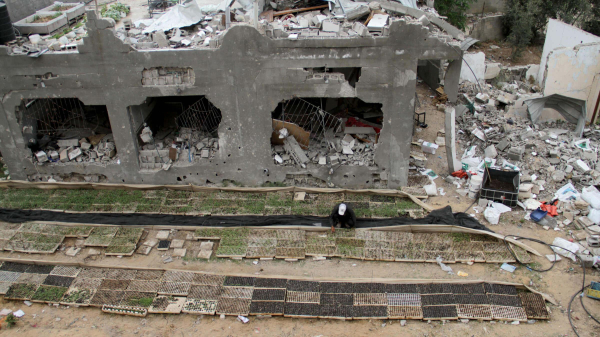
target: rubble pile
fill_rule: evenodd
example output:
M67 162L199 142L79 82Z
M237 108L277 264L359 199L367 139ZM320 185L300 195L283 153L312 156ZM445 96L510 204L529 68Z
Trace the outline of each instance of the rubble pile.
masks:
M279 145L273 146L273 157L276 164L284 166L300 166L304 168L309 163L320 165L339 166L339 165L352 166L375 166L374 156L377 145L377 135L373 134L356 134L354 135L341 133L320 142L316 141L312 141L309 145L307 150L303 150L300 146L288 145L283 146ZM288 136L287 140L297 143L292 136Z
M219 148L218 138L213 138L211 134L186 128L179 129L178 136L166 136L161 140L155 140L149 127L145 127L139 137L145 145L142 145L139 153L141 168L149 170L160 169L168 170L172 166L178 167L191 165L205 160L209 160L214 158Z
M118 160L115 143L112 134L106 135L95 135L85 138L62 139L55 142L52 142L43 149L34 153L34 162L38 165L63 165L81 163L87 163L106 164L113 163Z
M519 206L532 211L544 206L543 202L557 201L555 205L558 217L546 217L544 222L538 222L548 228L560 228L574 223L586 227L600 223L600 210L596 210L581 194L597 192L593 186L600 184L600 170L598 166L598 150L600 146L600 128L594 125L584 129L583 136L579 137L574 131L576 125L559 119L533 124L527 116L527 106L522 103L524 99L542 96L536 92L540 90L527 79L529 67L510 67L501 69L499 76L508 81L493 81L493 85L482 81L478 84L464 82L460 89L462 94L460 98L464 104L456 107L457 139L461 147L457 151L463 168L473 174L484 175L486 162L490 168L519 172L520 182L518 193ZM460 186L457 192L463 195L467 195L469 188ZM448 182L458 182L461 180L449 176Z

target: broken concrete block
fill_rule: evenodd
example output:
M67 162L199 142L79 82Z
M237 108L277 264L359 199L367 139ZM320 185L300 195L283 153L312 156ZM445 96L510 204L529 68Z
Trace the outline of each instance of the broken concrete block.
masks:
M185 240L177 239L173 239L171 243L170 248L182 248L185 242Z
M58 160L60 157L59 153L56 151L51 151L50 154L51 159L54 160Z
M201 152L201 158L209 158L210 153L208 149L203 149Z
M85 142L81 144L81 149L84 150L88 150L90 149L92 145L89 143Z
M49 160L47 155L46 152L42 151L40 151L35 154L37 161L41 163L46 162Z
M422 15L418 20L420 22L425 26L428 26L430 24L430 20L428 19L426 15Z
M175 248L172 254L173 257L185 257L187 249L185 248Z
M577 159L575 163L575 168L580 172L585 173L589 171L590 171L590 167L583 161L581 159Z
M73 160L81 156L82 154L82 152L80 148L76 148L72 150L68 153L69 160Z
M524 148L518 147L511 147L508 152L507 155L510 160L517 161L521 161L524 152Z
M558 170L557 170L552 173L552 178L555 182L559 182L563 180L564 180L565 176L565 172Z
M483 81L485 73L485 55L482 51L477 53L465 53L463 56L463 62L460 73L460 83L467 81L473 83L477 83L477 81Z
M476 100L482 103L487 103L489 99L489 95L482 93L478 93L475 98Z
M64 140L58 140L57 142L59 147L64 148L70 147L74 147L79 146L79 140L77 139L68 139Z
M342 149L342 153L346 155L350 155L354 154L354 153L351 148L350 146L343 146Z
M138 254L144 255L148 255L151 252L152 248L151 246L150 246L143 245L139 247L136 252Z
M201 250L197 256L197 258L203 259L207 259L208 261L212 255L212 250Z
M208 241L206 242L202 242L200 245L200 250L211 251L213 250L214 243L212 242L208 242Z
M485 152L485 157L494 159L495 158L496 158L498 154L494 145L491 145L485 149L484 154Z
M321 30L325 32L331 32L338 33L340 29L340 25L336 22L328 20L327 21L323 21L322 24Z
M161 230L163 231L159 231L156 235L156 239L159 240L164 240L168 239L170 232L169 230Z
M284 140L284 147L287 153L290 154L299 165L303 165L310 161L296 140L292 135Z
M326 165L327 163L327 161L326 156L319 156L318 164L321 165Z
M159 48L164 48L169 47L170 44L164 32L162 31L156 31L156 32L152 34L152 41L156 43L157 44Z
M369 36L371 35L368 30L366 26L361 23L357 21L356 23L355 21L352 27L352 30L356 32L358 36L365 37Z
M486 80L490 80L495 78L500 74L501 68L501 64L499 63L487 63L486 66L484 78Z
M149 128L151 127L145 127L140 135L141 140L145 143L149 143L152 142L153 138L151 129Z

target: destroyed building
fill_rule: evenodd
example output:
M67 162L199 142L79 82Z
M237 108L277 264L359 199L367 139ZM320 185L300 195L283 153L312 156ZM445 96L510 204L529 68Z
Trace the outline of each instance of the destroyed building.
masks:
M451 62L444 82L449 101L456 102L461 63L461 41L463 37L458 30L431 13L384 1L370 4L361 15L372 20L366 25L332 15L320 17L317 11L310 15L271 21L244 22L244 16L236 15L240 22L232 23L203 21L202 38L178 28L166 35L162 33L144 34L141 27L116 28L113 19L99 19L94 11L87 11L86 30L71 34L68 43L43 39L37 47L26 44L0 46L0 90L2 94L0 109L0 149L12 179L35 180L61 179L70 175L95 176L91 181L140 184L208 184L229 180L251 185L284 181L297 176L312 177L338 187L397 187L406 185L414 120L417 74L435 88L439 87L442 60ZM220 31L206 39L207 26ZM166 46L156 43L165 39Z

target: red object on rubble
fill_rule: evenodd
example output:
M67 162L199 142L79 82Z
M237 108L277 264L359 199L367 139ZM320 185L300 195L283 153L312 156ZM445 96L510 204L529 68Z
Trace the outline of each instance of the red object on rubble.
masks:
M379 134L381 130L380 128L374 127L370 125L364 123L353 117L351 117L347 119L346 124L345 126L350 127L354 126L359 127L370 127L374 129L377 134Z
M553 217L558 215L557 211L557 207L554 205L558 202L554 202L554 204L549 204L545 202L544 201L540 207L541 210L546 211L549 213L546 215L549 215Z
M450 174L455 177L460 178L468 179L468 175L467 172L461 169Z

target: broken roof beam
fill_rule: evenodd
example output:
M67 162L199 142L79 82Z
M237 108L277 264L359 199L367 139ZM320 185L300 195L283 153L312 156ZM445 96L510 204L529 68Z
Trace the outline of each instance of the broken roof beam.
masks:
M407 7L399 3L389 1L381 0L383 1L378 1L381 5L383 9L387 11L405 15L408 15L418 19L419 18L424 15L430 20L430 22L437 26L448 33L453 37L461 41L465 39L464 32L442 19L434 15L435 14L425 12L418 9ZM375 0L368 0L369 3Z
M313 10L320 9L328 8L329 5L319 5L321 6L317 6L304 8L293 9L275 12L273 14L274 17L279 16L296 13L300 12L309 11Z

